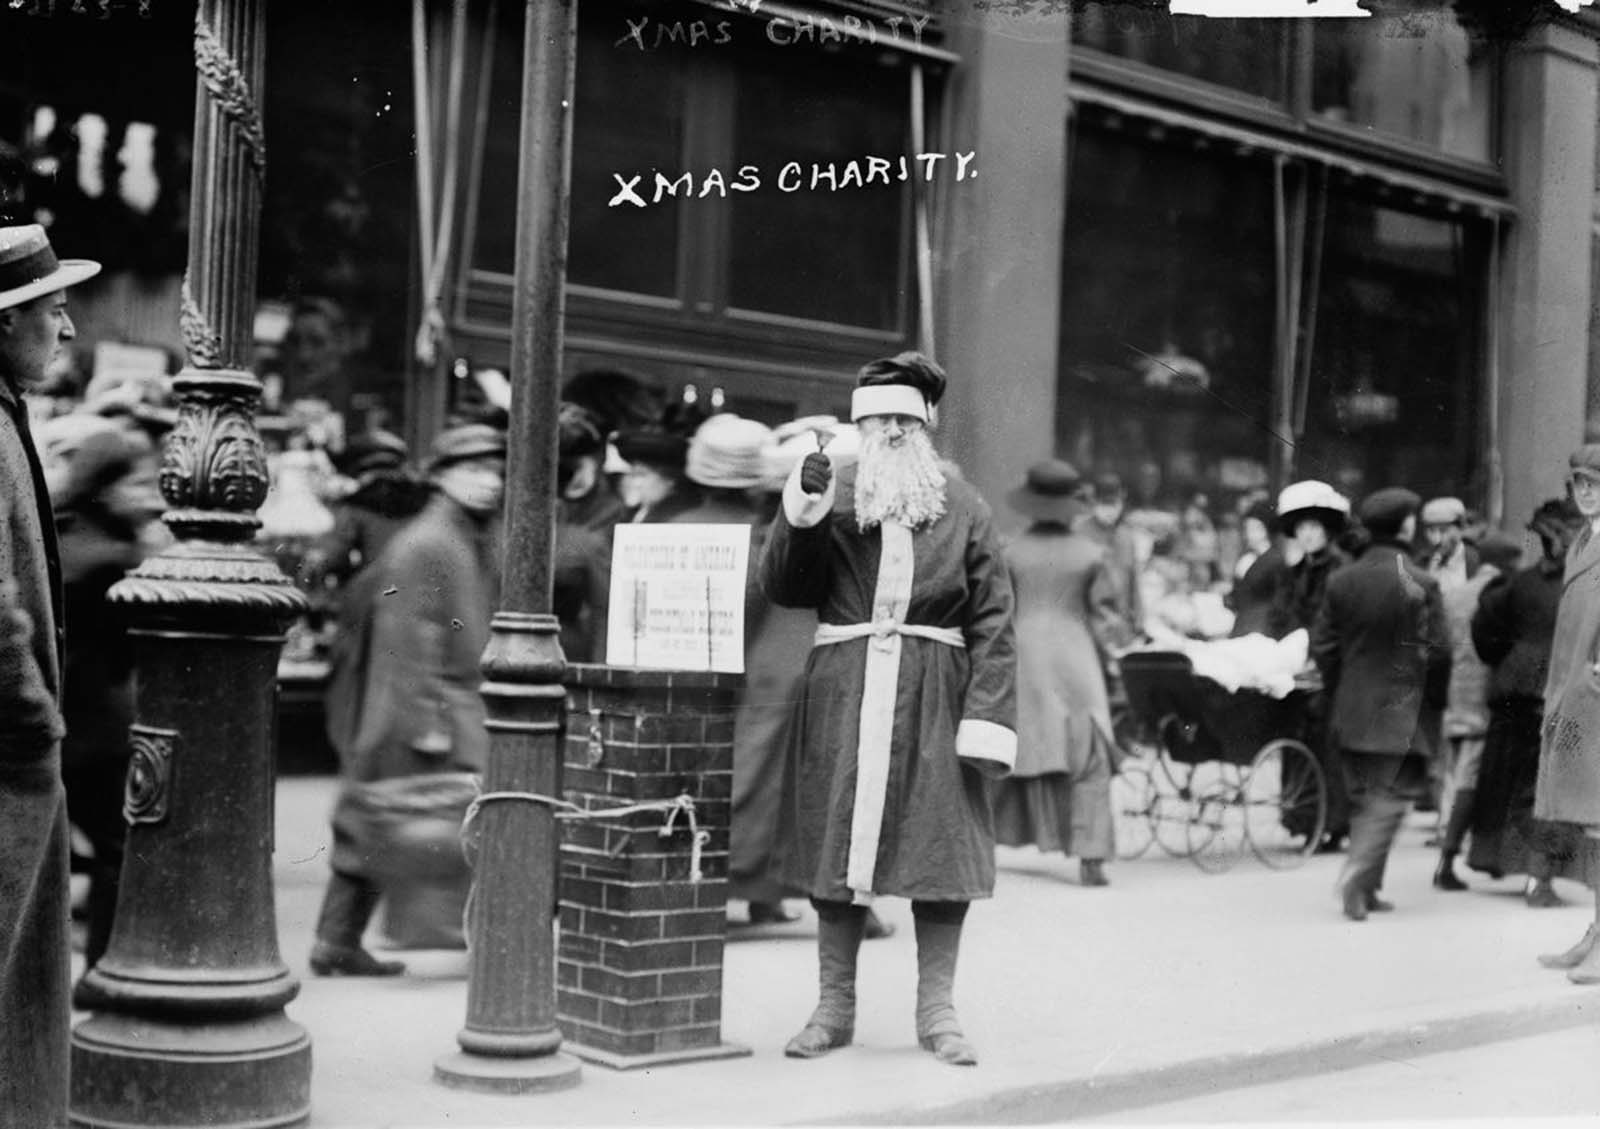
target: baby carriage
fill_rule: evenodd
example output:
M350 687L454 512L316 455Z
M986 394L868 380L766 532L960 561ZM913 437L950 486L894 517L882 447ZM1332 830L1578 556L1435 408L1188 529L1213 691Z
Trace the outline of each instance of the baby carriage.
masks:
M1301 865L1320 842L1326 821L1327 805L1322 769L1307 743L1308 703L1315 685L1301 679L1284 699L1246 688L1232 693L1214 681L1196 675L1188 657L1178 652L1151 651L1126 653L1119 663L1128 707L1123 731L1144 735L1147 755L1127 757L1112 785L1120 858L1138 857L1154 842L1173 855L1188 856L1206 872L1228 870L1247 848L1262 862L1275 869Z

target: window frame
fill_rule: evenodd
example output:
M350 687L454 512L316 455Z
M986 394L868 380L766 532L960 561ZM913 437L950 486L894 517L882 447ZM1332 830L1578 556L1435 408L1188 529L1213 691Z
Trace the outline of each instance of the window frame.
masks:
M1289 90L1282 103L1108 53L1075 41L1071 48L1071 77L1157 103L1167 103L1199 115L1215 115L1289 139L1322 146L1346 156L1372 160L1489 193L1505 196L1508 187L1503 169L1505 76L1503 51L1496 58L1490 79L1490 156L1483 161L1457 156L1416 140L1363 125L1331 121L1318 115L1311 107L1315 20L1301 20L1290 39Z
M897 263L897 317L893 328L877 328L741 307L731 303L731 208L690 208L685 200L673 200L678 219L677 281L673 295L654 295L566 281L568 332L625 342L658 343L665 349L758 350L765 356L789 354L802 364L821 363L836 369L841 360L855 365L863 354L906 347L916 336L913 191L908 187L901 197L901 229ZM477 218L490 115L481 113L465 146L470 173L462 200L462 253L453 271L454 283L447 303L454 331L476 340L509 341L513 275L476 266L473 261L478 233ZM707 53L694 57L685 88L685 127L678 167L683 170L731 167L738 66L747 56ZM931 105L938 106L949 60L937 52L916 55L930 77ZM896 65L904 74L909 115L911 55L899 52ZM484 108L493 79L494 45L484 51L491 62L482 79ZM929 144L939 144L939 117L928 114ZM858 48L860 58L867 61L882 53Z

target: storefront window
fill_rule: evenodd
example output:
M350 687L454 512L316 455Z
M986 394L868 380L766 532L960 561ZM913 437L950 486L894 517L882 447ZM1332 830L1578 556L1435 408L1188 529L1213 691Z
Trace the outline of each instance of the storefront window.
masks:
M627 66L619 66L609 27L583 17L590 7L581 5L573 136L582 140L573 146L568 275L573 283L667 297L677 292L679 205L671 202L644 208L607 206L619 187L612 174L645 175L641 184L651 182L655 169L674 177L684 165L686 74L685 57L680 53L636 53L626 57Z
M1168 15L1165 6L1151 7L1121 2L1090 2L1073 6L1072 43L1277 102L1286 100L1288 88L1288 62L1294 21L1285 20Z
M1269 453L1274 339L1274 247L1270 217L1273 213L1271 165L1259 160L1235 159L1083 127L1074 139L1064 247L1061 350L1063 377L1057 444L1065 457L1088 468L1117 470L1134 489L1140 504L1175 506L1188 490L1240 491L1265 481Z
M302 400L324 403L341 416L347 434L370 426L399 427L404 413L415 179L409 28L403 20L384 18L390 9L378 0L325 8L307 2L275 4L267 32L264 113L267 138L286 139L271 148L262 200L259 295L284 313L288 331L275 353L261 362L270 412Z
M680 204L672 200L646 208L608 206L618 187L613 175L640 176L645 199L656 169L672 177L684 163L686 73L682 57L671 52L632 52L622 57L613 41L618 18L605 20L581 8L576 79L572 156L568 278L575 284L664 297L676 294ZM482 163L473 263L477 269L510 275L514 269L522 76L521 8L506 5L499 24Z
M736 308L888 330L900 327L909 196L906 185L896 182L831 191L827 174L842 178L853 160L859 177L867 155L893 159L908 151L909 111L906 71L865 61L821 68L814 57L790 51L774 51L741 64L738 74L733 166L753 165L764 172L760 189L731 198L729 305ZM800 166L803 190L783 191L778 184L780 169L792 162ZM840 102L840 89L850 90L849 102ZM819 167L823 173L813 189L813 172Z
M1318 21L1313 33L1314 48L1312 109L1327 121L1346 122L1425 144L1454 156L1480 161L1492 159L1492 128L1496 57L1493 47L1468 35L1444 3L1398 15L1378 15L1368 19Z
M1335 194L1329 203L1307 403L1306 430L1296 461L1299 473L1337 483L1353 496L1388 485L1403 484L1423 494L1448 493L1470 498L1482 490L1477 475L1479 376L1485 234L1465 221L1427 218Z

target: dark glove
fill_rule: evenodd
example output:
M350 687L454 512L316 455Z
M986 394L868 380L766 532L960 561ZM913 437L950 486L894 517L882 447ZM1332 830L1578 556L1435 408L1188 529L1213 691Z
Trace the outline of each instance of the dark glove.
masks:
M807 455L802 464L800 479L801 490L807 495L820 496L826 491L832 480L832 470L831 463L827 456L820 452L814 452Z

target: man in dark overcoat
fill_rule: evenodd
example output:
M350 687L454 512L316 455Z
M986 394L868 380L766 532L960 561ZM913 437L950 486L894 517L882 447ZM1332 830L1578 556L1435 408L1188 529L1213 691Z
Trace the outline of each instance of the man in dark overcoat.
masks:
M59 748L66 731L60 708L64 624L62 576L48 492L21 392L43 383L50 365L76 333L65 304L65 288L99 273L99 264L81 260L58 261L41 226L0 227L0 1112L6 1125L53 1126L65 1123L68 1077L70 965L68 859L68 828Z
M1311 652L1330 696L1329 733L1344 757L1352 809L1349 855L1339 881L1344 912L1351 920L1364 920L1369 911L1392 908L1378 897L1389 851L1412 801L1427 790L1428 768L1420 726L1425 701L1442 702L1448 681L1451 649L1439 583L1414 563L1410 550L1421 500L1408 489L1388 488L1367 497L1358 513L1372 540L1357 560L1331 576L1312 631Z
M481 658L488 642L496 590L489 526L503 499L505 442L504 433L481 423L446 430L436 442L429 472L437 491L422 512L393 538L375 563L356 578L345 635L336 649L329 691L330 738L340 756L344 787L334 815L333 873L320 915L309 967L318 975L394 975L404 970L400 962L379 960L361 946L364 931L384 891L375 874L386 849L368 816L373 790L361 787L376 782L451 773L483 773L488 751L485 708L479 692Z

